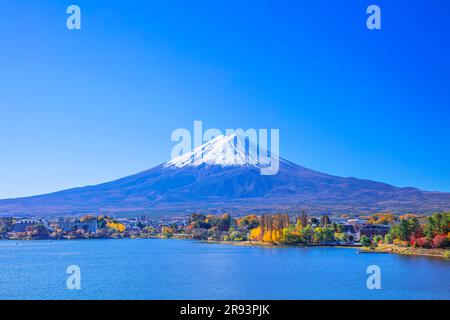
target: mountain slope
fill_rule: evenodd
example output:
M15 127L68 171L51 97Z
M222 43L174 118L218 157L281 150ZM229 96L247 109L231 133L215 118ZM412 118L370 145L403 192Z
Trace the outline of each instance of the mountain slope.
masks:
M441 210L450 210L450 193L427 192L412 188L399 188L383 183L366 180L333 176L308 169L279 158L279 172L275 175L260 175L260 169L269 164L269 158L249 154L248 148L236 142L235 136L220 136L188 153L152 169L130 176L100 185L71 189L49 194L25 198L4 200L0 200L0 214L78 214L90 212L131 213L182 213L188 210L223 211L254 211L308 209L313 212L333 211L337 212L390 210L396 212L429 212ZM275 155L267 154L277 159Z

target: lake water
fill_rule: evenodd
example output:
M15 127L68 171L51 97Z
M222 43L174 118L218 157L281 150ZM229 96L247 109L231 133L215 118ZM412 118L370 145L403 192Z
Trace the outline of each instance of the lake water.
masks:
M133 239L113 240L33 241L0 241L0 299L450 299L450 261L421 257L402 256L391 254L358 254L356 249L332 248L265 248L232 246L183 240ZM81 269L81 290L67 290L66 285L67 275L66 270L69 265L78 265ZM369 290L366 285L367 277L366 270L369 265L378 265L381 269L381 290Z

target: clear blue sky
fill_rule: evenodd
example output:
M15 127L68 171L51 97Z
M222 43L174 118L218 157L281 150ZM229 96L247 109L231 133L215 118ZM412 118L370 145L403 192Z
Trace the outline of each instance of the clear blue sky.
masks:
M377 180L400 186L414 186L428 190L450 191L450 30L448 1L323 0L311 1L218 0L186 1L15 0L2 2L0 9L0 198L32 195L103 182L148 169L169 159L172 146L170 135L175 128L192 128L193 120L202 120L206 128L280 128L281 157L308 167L332 174ZM365 25L368 4L379 4L382 11L382 31L369 31ZM69 31L66 27L66 7L74 3L82 9L82 31Z

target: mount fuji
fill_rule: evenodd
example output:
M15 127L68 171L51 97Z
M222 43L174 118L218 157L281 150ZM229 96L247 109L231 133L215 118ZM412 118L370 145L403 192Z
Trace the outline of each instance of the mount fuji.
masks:
M305 209L312 213L334 212L339 213L373 212L381 211L427 213L435 211L450 210L450 193L429 192L410 187L400 188L384 183L350 177L339 177L315 171L295 164L273 154L259 151L259 155L247 151L234 135L219 136L196 148L192 151L151 169L107 183L65 190L49 194L23 198L0 200L0 215L57 215L90 213L137 214L181 214L195 211L217 213L226 211L236 213L278 211L291 211ZM278 173L272 175L261 175L261 168L269 166L271 158L279 163Z

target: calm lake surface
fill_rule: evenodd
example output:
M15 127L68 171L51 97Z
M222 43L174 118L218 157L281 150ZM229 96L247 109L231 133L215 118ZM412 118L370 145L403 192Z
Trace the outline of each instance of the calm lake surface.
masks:
M389 254L358 254L356 249L332 248L270 248L244 247L204 243L182 240L134 239L114 240L32 241L0 241L0 299L450 299L450 262L445 260ZM66 285L67 275L66 270L69 265L78 265L81 269L81 290L67 290ZM381 290L369 290L366 285L367 277L366 270L369 265L378 265L381 269Z

